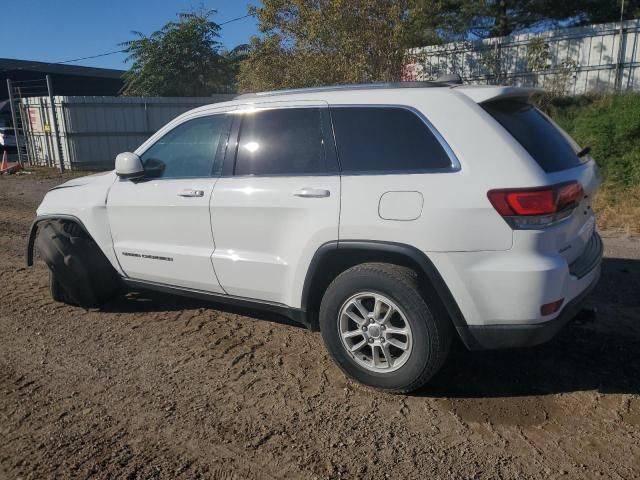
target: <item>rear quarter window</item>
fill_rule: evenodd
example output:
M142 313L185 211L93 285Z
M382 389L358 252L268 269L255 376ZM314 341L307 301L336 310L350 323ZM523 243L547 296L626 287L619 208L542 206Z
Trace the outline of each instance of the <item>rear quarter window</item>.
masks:
M550 173L573 168L582 164L587 158L580 159L577 155L579 148L576 143L549 118L532 105L525 102L514 100L500 100L481 105L491 116L514 137L546 173Z
M371 173L375 174L417 172L439 170L449 170L453 167L452 160L434 131L414 112L405 108L366 106L348 107L336 106L331 108L331 112L341 168L344 173Z

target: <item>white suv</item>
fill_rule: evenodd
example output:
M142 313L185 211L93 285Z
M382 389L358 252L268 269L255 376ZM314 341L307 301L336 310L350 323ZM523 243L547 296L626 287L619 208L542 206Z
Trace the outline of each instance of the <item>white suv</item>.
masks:
M34 243L49 267L52 298L84 306L97 306L125 288L154 290L273 310L320 330L327 347L337 364L349 375L366 384L391 391L406 392L420 387L440 368L456 333L470 350L528 346L549 340L574 314L599 277L602 248L590 202L599 181L595 162L548 118L529 103L534 90L508 87L455 86L439 83L408 83L310 89L254 94L193 110L170 122L135 151L118 155L114 172L72 180L50 191L40 206L29 239L26 262L33 264Z

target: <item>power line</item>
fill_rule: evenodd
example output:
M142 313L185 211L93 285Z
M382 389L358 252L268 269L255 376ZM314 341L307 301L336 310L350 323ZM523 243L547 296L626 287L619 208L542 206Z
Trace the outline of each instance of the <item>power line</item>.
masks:
M107 52L95 55L77 58L58 62L51 62L54 64L60 64L71 63L84 60L102 57L119 53L124 53L128 50L116 50ZM246 15L231 19L227 21L217 24L221 26L237 21L247 18L252 16L252 14L246 14Z
M96 58L110 55L118 53L123 53L127 51L125 50L114 50L116 51L112 51L99 54L95 55L77 58L58 62L52 62L55 64L61 64L70 63L83 60Z
M218 24L220 26L226 25L226 24L241 20L245 18L253 16L252 14L246 14L246 15L229 20Z

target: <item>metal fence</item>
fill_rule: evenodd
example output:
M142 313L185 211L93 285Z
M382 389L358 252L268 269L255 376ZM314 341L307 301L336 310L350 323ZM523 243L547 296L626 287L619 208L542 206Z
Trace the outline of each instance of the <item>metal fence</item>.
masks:
M62 161L63 168L75 170L103 170L113 168L115 156L121 152L135 149L163 125L182 113L198 106L232 99L234 95L221 94L210 97L178 97L174 98L144 97L57 96L47 97L30 97L20 99L20 110L23 116L23 139L27 164L59 167Z
M597 90L640 90L640 18L619 23L611 23L492 38L474 42L462 42L411 49L404 74L405 80L423 80L434 79L443 74L459 74L465 83L476 83L483 84L502 83L523 86L557 87L560 78L564 94L579 94Z
M24 99L35 97L52 99L52 85L50 76L48 74L46 77L36 80L13 81L7 78L7 87L11 113L11 118L16 138L16 160L21 164L28 160L30 137L26 136L29 128L29 119L23 103ZM39 113L47 118L42 120L50 127L51 132L50 137L57 135L55 112L51 110L44 110ZM57 150L51 152L51 155L61 159L60 146L60 142L56 141Z

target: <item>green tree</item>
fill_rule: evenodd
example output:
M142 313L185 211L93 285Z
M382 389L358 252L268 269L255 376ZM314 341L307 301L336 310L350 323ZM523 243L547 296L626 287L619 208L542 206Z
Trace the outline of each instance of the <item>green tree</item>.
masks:
M438 11L440 34L448 40L502 36L533 28L540 28L560 25L577 25L602 22L618 21L620 17L620 0L417 0L418 5L433 5L434 1L439 5ZM625 18L634 18L640 14L640 0L625 0Z
M250 55L240 66L239 81L240 90L260 90L347 83L360 83L398 80L401 76L405 51L417 37L425 39L429 34L423 21L420 32L413 28L412 19L413 0L264 0L261 7L255 7L250 10L258 19L262 38L252 38ZM428 7L422 6L420 12L425 13Z
M240 63L238 82L239 90L261 90L333 84L399 80L402 76L402 67L412 56L407 49L455 40L469 40L509 34L561 25L570 25L619 20L620 0L263 0L262 6L249 9L258 19L261 36L252 39L248 57ZM640 14L640 0L625 0L625 19Z
M213 94L232 90L234 69L228 58L220 54L219 32L220 26L211 20L215 10L177 14L178 20L169 22L159 30L147 36L139 32L133 32L138 38L122 44L128 54L127 61L133 62L131 68L125 75L123 95L160 96L207 96Z

